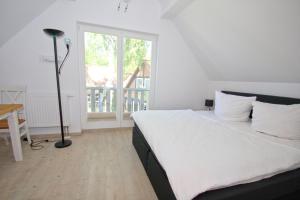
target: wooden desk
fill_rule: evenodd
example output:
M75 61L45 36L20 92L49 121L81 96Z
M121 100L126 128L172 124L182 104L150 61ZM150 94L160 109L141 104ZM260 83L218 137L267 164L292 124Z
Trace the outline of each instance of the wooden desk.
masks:
M23 159L22 146L21 147L20 132L19 128L17 112L22 109L23 109L23 105L21 104L0 104L0 119L8 119L9 131L11 138L13 150L14 157L16 161L22 161Z

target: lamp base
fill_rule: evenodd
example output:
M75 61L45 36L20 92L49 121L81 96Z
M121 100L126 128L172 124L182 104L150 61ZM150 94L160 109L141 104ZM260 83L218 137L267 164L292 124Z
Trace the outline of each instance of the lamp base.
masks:
M56 148L64 148L69 146L73 143L72 142L71 140L64 140L64 143L61 141L56 142L55 145Z

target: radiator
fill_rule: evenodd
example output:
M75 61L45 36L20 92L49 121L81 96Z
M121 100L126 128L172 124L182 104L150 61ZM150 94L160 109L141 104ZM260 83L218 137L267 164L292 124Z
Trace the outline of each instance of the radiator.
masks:
M26 100L26 110L28 125L30 127L56 127L60 126L59 115L59 113L58 98L56 94L28 94ZM62 95L62 100L63 116L64 126L70 126L70 112L69 96L65 95Z

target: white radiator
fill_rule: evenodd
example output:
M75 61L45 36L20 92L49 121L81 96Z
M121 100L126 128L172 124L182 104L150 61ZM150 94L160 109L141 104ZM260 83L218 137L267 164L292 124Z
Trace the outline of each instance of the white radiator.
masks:
M60 126L59 115L59 113L58 98L56 94L28 94L27 96L26 105L26 109L28 124L29 127L56 127ZM69 100L70 96L64 95L62 95L62 102L63 114L64 126L70 126L70 109Z

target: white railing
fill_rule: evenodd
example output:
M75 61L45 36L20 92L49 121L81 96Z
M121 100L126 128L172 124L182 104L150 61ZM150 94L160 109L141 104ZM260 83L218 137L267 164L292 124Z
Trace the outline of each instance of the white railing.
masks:
M117 88L99 87L88 87L86 88L87 92L88 112L116 112L116 94ZM149 90L145 89L128 88L124 88L123 91L124 96L123 101L123 111L126 112L130 112L149 109L148 108Z
M123 104L124 108L124 112L132 112L142 110L147 110L148 108L149 90L145 89L127 88L125 88L123 89L124 93L124 100Z

